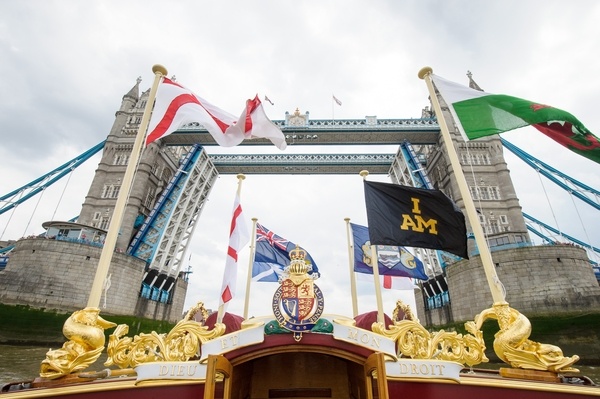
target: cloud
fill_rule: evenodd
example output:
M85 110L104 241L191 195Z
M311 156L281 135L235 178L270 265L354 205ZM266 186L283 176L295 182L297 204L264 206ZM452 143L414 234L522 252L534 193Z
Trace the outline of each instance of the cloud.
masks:
M420 68L429 64L439 76L465 83L467 69L487 92L509 94L559 107L573 113L591 130L600 136L600 124L596 111L600 82L595 75L600 63L595 50L600 47L600 4L592 0L568 3L558 0L540 2L500 1L343 1L296 2L288 0L202 2L183 0L178 2L97 0L31 1L5 0L0 18L0 114L2 174L1 193L8 192L36 178L95 145L107 136L122 98L141 75L144 89L150 88L152 64L162 63L176 79L207 99L232 113L240 112L245 100L257 93L269 96L276 104L265 106L271 119L284 119L285 112L310 111L310 119L363 119L367 114L385 118L420 118L422 108L429 104L425 84L415 76ZM243 185L242 202L248 216L255 216L273 231L306 247L317 260L323 276L319 283L326 296L326 313L347 313L351 311L344 216L366 225L360 176L249 176ZM220 176L202 214L190 248L192 272L187 304L203 299L208 307L216 307L224 264L232 202L236 187L235 176ZM505 151L512 178L523 210L551 224L555 218L565 232L583 238L587 235L597 248L600 235L597 211L578 202L575 208L569 194L540 183L536 173ZM74 172L68 185L63 181L45 192L39 206L35 198L13 213L0 216L4 239L40 232L41 223L53 217L66 220L79 212L98 162L98 156ZM591 187L600 187L598 164L568 152L533 129L521 129L504 136L519 147ZM269 312L272 289L254 284L252 313ZM230 309L242 313L248 253L240 262L238 295ZM368 286L361 286L360 310L375 308ZM396 151L357 147L343 150L349 152ZM299 153L317 150L293 145L287 151ZM344 103L332 108L332 92ZM386 312L391 312L395 301L386 299ZM369 177L387 182L386 175ZM320 151L343 151L329 147Z

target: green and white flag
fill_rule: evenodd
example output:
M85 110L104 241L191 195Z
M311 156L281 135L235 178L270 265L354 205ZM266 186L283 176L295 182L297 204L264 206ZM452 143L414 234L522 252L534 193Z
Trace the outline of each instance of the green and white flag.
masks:
M571 114L565 111L545 105L506 95L491 94L486 92L476 90L447 80L432 74L432 80L441 96L448 106L465 140L470 140L504 132L526 126L531 125L555 141L575 152L596 162L600 163L600 139L592 134L580 121Z

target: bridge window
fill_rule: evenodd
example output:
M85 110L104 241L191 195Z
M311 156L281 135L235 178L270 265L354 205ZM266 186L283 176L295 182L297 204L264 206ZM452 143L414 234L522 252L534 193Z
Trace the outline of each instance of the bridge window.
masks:
M488 233L491 234L496 234L501 232L497 220L490 220L488 226Z
M154 176L159 176L160 174L160 167L158 163L159 162L157 162L153 164L152 170L152 174L156 175Z
M150 190L149 190L147 194L144 202L144 206L149 209L152 209L154 202L155 197L153 193L155 191L152 189Z
M466 153L468 152L461 152L461 164L466 165L491 165L491 160L489 154L485 153L477 152Z
M470 186L469 188L471 195L474 200L497 200L501 199L499 187L495 186Z
M117 198L120 190L121 185L106 185L103 187L103 191L101 197L102 198Z
M127 165L129 158L130 153L116 153L113 160L113 165Z
M501 236L503 237L490 238L488 242L490 247L494 247L503 245L507 245L511 242L510 241L508 236Z
M106 230L107 230L109 226L110 218L108 217L103 217L100 222L98 227L101 229Z

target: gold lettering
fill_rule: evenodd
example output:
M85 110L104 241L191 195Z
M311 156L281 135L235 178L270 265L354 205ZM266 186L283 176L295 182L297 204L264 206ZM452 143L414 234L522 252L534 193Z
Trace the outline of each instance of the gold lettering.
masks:
M428 375L429 373L429 369L427 364L422 364L419 368L419 372L424 375Z
M360 338L360 342L363 344L368 344L369 340L369 338L368 334L362 334Z
M176 368L178 369L177 376L183 376L184 374L184 366L182 365L180 365Z
M197 365L192 365L194 366L188 366L188 376L194 376L196 372Z
M446 365L440 364L437 365L439 371L438 375L443 375L445 366Z
M436 226L438 221L435 219L430 219L426 221L419 215L415 215L416 223L411 217L411 215L403 214L403 222L399 229L406 230L410 230L418 232L424 232L427 227L430 234L438 234Z
M349 333L348 338L354 340L358 341L358 330L355 330L349 329L348 332Z
M380 348L380 338L373 336L372 339L372 347Z
M400 370L401 374L408 374L409 371L408 366L407 364L403 363L401 363L400 366Z
M416 364L412 363L410 364L411 366L411 374L418 374L417 368Z
M412 212L415 214L420 214L421 212L419 206L420 199L416 198L411 198L411 200L413 203L413 207Z
M428 219L430 220L426 221L419 215L417 215L416 218L418 222L420 230L416 230L419 231L424 231L424 226L425 228L429 227L429 233L437 235L437 230L436 228L437 220L433 219Z
M403 214L402 216L403 218L403 222L401 226L399 227L403 230L415 230L417 227L411 216L407 214Z
M159 368L159 376L167 375L168 373L168 367L164 365L160 365Z

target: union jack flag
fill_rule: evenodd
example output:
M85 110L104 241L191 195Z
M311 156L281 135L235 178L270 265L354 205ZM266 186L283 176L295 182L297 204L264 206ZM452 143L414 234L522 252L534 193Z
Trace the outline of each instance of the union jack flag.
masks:
M252 280L264 282L278 282L283 273L285 268L290 264L290 257L289 252L296 248L296 244L277 235L263 226L257 223L256 226L256 243L252 273ZM310 267L309 273L317 278L319 274L317 266L307 251L305 258Z
M281 237L270 231L263 226L257 223L256 226L256 242L263 241L267 241L270 245L278 248L286 252L289 241Z

